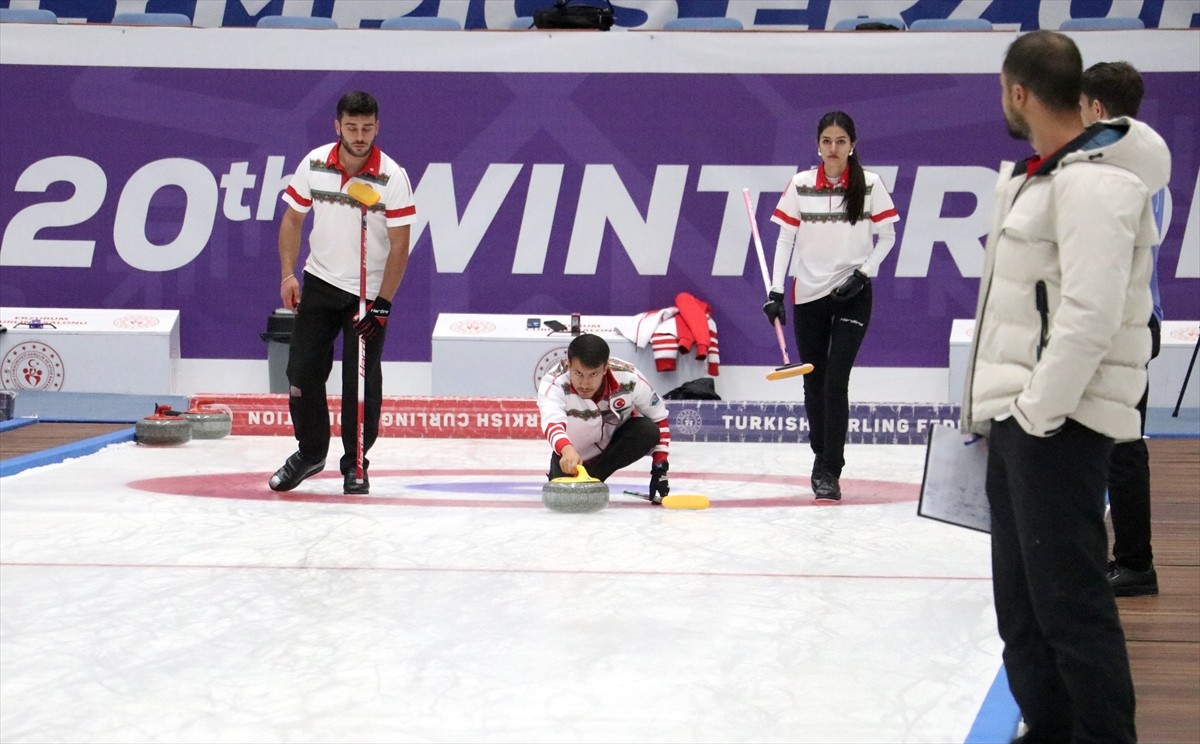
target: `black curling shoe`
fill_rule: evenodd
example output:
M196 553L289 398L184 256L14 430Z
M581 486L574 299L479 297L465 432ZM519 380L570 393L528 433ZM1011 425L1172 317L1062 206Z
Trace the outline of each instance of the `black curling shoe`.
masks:
M817 481L814 489L816 501L840 501L841 497L841 492L839 480L839 476L826 472Z
M344 474L344 488L343 493L347 495L364 495L369 494L369 476L364 469L362 481L358 483L355 472L351 472Z
M269 487L274 491L289 491L295 488L304 480L322 471L325 466L325 459L315 463L306 462L298 450L286 460L283 466L276 471L269 481Z

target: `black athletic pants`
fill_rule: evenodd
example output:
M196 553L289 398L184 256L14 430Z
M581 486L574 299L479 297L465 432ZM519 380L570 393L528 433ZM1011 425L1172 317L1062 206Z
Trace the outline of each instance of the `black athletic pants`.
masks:
M991 510L991 538L994 603L1009 686L1029 728L1029 742L1135 742L1134 694L1125 639L1106 569L1106 531L1104 523L1104 497L1112 440L1069 419L1054 437L1029 436L1012 417L992 423L985 485Z
M1113 558L1119 565L1135 571L1148 571L1153 565L1153 555L1151 543L1151 498L1148 448L1143 438L1116 444L1111 455L1108 484L1110 516L1113 532ZM1152 317L1149 325L1152 336L1152 359L1157 356L1160 348L1160 325L1157 318ZM1148 384L1138 405L1141 421L1141 431L1144 436L1148 401Z
M643 417L633 417L614 431L608 445L601 453L583 464L590 476L604 481L615 472L650 454L659 441L659 428L656 423ZM552 452L548 477L552 479L566 476L560 466L560 455Z
M801 362L814 364L814 370L803 378L805 410L810 429L810 445L814 454L823 464L827 472L839 477L844 466L844 449L849 417L848 388L850 374L869 324L872 308L872 288L869 284L848 302L836 302L828 296L794 306L794 332Z
M357 446L358 336L353 327L359 298L305 272L300 303L291 340L287 370L290 387L289 407L300 452L306 461L315 462L326 459L330 445L331 433L326 387L334 357L334 343L338 335L342 334L342 395L341 412L343 453L339 465L342 474L355 470ZM366 344L366 371L364 437L364 468L368 464L365 455L377 438L382 398L381 360L386 329Z

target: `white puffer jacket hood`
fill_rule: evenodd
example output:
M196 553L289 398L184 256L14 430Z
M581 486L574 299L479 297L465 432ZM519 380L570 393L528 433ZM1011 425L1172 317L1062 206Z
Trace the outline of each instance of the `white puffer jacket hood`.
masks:
M1127 117L1122 117L1113 120L1096 123L1085 132L1085 139L1077 150L1068 152L1062 156L1057 167L1062 168L1077 162L1104 163L1125 169L1139 178L1153 194L1166 186L1170 177L1171 160L1168 148L1162 137L1146 123Z

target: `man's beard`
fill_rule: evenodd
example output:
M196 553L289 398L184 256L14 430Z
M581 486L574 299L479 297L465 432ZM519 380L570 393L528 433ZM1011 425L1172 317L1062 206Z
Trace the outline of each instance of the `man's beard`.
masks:
M343 136L340 141L340 146L355 157L365 157L371 150L373 143L367 143L363 152L359 153L355 149Z
M1015 121L1007 115L1005 117L1008 134L1014 139L1024 141L1028 141L1029 137L1028 129L1026 122L1019 120Z

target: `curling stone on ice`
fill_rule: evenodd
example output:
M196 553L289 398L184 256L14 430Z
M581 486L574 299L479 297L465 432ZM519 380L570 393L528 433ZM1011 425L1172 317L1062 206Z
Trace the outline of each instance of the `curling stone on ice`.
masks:
M197 439L217 439L230 435L232 427L232 416L230 408L222 404L214 404L202 402L196 402L187 412L169 412L186 420L191 424L192 438Z
M155 414L146 417L137 422L135 430L135 441L141 444L150 445L176 445L186 443L192 439L192 426L190 422L171 411L170 405L157 405Z
M599 511L609 504L609 487L603 482L590 476L582 464L577 469L577 475L556 478L543 485L542 494L543 505L554 511L569 513L583 513Z

